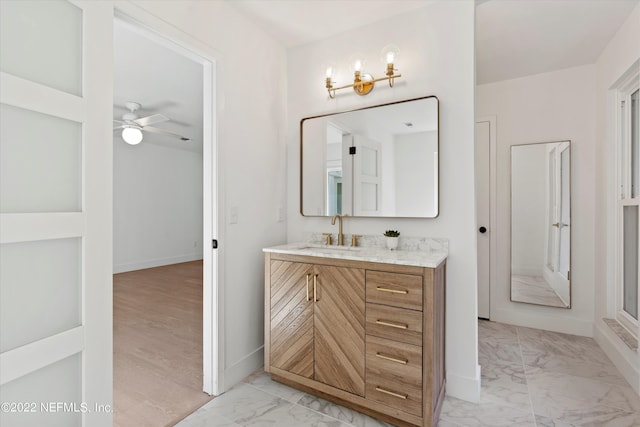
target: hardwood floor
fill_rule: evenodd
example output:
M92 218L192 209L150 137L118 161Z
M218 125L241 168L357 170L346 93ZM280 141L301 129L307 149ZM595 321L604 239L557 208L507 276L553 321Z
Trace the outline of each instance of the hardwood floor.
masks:
M148 427L172 426L212 398L202 391L202 261L190 262L118 274L114 276L114 427Z

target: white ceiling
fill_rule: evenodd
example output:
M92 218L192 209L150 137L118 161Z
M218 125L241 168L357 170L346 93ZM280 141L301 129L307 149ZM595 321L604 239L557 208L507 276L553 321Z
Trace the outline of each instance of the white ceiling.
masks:
M476 49L477 80L479 84L513 78L587 64L594 63L606 45L640 0L477 0ZM171 118L171 122L159 123L158 127L193 138L189 143L158 135L146 133L144 142L198 151L202 151L202 66L126 23L115 21L115 71L114 118L119 119L126 111L123 104L128 100L143 104L139 116L161 113ZM225 0L286 46L293 47L319 40L403 13L430 6L435 0Z
M478 84L508 79L582 65L594 63L606 45L640 0L477 0L476 47L477 80ZM322 39L403 13L429 6L434 0L395 1L391 0L360 0L338 1L316 0L236 0L230 3L254 19L257 24L288 47L298 46Z
M595 63L600 54L637 4L639 0L491 0L479 4L476 9L476 78L478 84L504 80L577 66Z
M172 48L171 44L120 20L116 20L114 27L114 119L119 120L126 111L125 102L132 101L142 104L142 108L136 113L140 117L160 113L170 118L170 121L152 125L155 127L182 135L192 139L186 142L172 137L145 132L142 144L149 143L197 152L202 152L203 126L203 76L202 65L190 59ZM124 143L118 130L113 135L115 143Z
M323 39L368 24L424 7L435 0L342 0L338 1L320 0L233 0L228 2L254 19L256 23L287 47L292 47Z
M355 134L367 135L371 137L388 137L399 135L433 131L438 129L437 101L434 97L407 102L394 103L386 106L363 109L327 116L328 121L339 128Z

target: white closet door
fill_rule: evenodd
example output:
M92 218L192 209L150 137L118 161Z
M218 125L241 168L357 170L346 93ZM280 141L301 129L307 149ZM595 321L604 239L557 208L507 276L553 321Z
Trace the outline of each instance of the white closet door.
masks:
M113 3L109 2L51 0L47 1L3 0L0 4L0 175L0 400L4 405L0 414L0 426L111 426L112 419L112 130Z
M559 206L560 212L559 225L559 249L558 272L565 280L569 280L570 256L570 165L570 147L567 145L560 148L560 157L559 161L560 169L559 173L560 183Z
M491 258L490 254L491 212L490 160L491 146L491 121L478 121L475 126L475 142L476 152L475 156L476 172L476 193L477 215L477 225L479 232L477 236L478 294L478 318L490 319L490 266Z
M363 136L357 135L354 138L354 145L356 149L356 153L353 157L353 192L354 214L358 216L379 216L381 212L381 149L380 144Z

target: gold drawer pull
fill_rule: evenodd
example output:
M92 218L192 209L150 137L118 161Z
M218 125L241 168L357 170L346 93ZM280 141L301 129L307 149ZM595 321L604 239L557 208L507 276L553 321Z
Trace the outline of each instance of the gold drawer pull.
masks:
M392 327L400 329L408 329L408 325L406 324L397 323L389 321L382 320L378 319L380 320L376 320L376 324Z
M405 365L408 363L408 360L395 358L395 357L385 355L381 353L376 353L376 356L382 359L398 363Z
M306 277L306 301L311 301L309 286L309 284L310 274L307 274Z
M408 394L402 394L387 390L378 386L374 389L377 391L383 393L399 398L407 400Z
M408 294L408 291L406 290L400 290L385 288L381 287L377 287L377 289L378 291L391 293L398 294Z

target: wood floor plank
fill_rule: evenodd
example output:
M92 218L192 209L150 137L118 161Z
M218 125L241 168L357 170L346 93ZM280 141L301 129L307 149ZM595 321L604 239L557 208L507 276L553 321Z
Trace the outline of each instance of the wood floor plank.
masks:
M114 275L113 297L114 301L114 425L121 427L158 426L172 426L211 399L202 389L202 261L193 261Z

